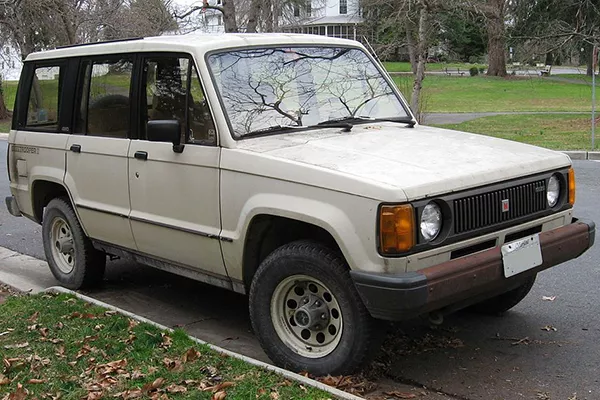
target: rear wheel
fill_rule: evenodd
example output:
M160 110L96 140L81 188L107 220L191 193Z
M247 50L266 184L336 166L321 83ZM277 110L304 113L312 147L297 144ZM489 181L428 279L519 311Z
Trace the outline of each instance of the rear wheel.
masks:
M94 249L90 240L86 237L73 209L67 200L60 198L49 201L44 214L42 225L42 231L45 254L51 271L54 276L63 286L74 290L99 284L103 279L106 261L105 254Z
M535 282L536 274L525 281L525 282L518 287L502 294L479 303L473 305L468 308L469 310L480 314L495 315L504 313L515 306L523 300L531 290Z
M265 352L277 365L296 371L307 371L315 375L331 374L335 375L352 373L373 356L383 334L380 324L373 320L364 306L354 286L343 257L337 252L317 243L309 241L298 241L283 246L276 250L263 261L253 279L250 292L250 315L253 328Z

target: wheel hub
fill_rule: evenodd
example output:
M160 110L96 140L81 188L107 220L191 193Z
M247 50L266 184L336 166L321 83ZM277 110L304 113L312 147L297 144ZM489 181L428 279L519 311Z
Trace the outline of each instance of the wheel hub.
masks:
M330 313L329 308L324 300L317 296L311 294L304 297L301 302L304 305L297 309L294 315L295 322L301 327L309 329L313 331L318 331L329 324L330 318Z
M340 342L343 328L343 318L340 305L334 293L322 282L318 279L307 275L294 275L286 278L277 285L271 298L271 318L278 336L290 349L304 357L314 358L324 357L334 351Z

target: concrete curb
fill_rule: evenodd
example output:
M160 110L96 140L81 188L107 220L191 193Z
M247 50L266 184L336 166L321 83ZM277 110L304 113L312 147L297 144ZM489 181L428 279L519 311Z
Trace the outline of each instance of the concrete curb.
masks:
M199 344L206 345L213 350L217 352L243 361L258 367L275 373L286 378L318 389L327 392L340 399L349 400L364 400L364 398L351 394L295 373L263 362L231 351L206 342L197 338L190 336L193 341ZM54 292L70 294L84 301L107 309L116 311L125 316L154 326L162 330L173 332L173 329L140 316L103 302L59 286L52 286L42 292Z
M563 153L567 155L573 160L600 160L600 151L562 151Z

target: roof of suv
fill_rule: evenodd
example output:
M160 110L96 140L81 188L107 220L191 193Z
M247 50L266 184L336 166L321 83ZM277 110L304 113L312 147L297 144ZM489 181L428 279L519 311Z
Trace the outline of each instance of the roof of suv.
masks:
M96 55L146 51L174 51L189 52L194 51L207 52L212 50L256 46L305 44L310 45L325 45L362 46L357 41L316 35L302 34L267 33L243 34L239 33L207 34L192 33L183 35L169 35L136 39L78 45L33 53L26 58L27 61L88 55Z

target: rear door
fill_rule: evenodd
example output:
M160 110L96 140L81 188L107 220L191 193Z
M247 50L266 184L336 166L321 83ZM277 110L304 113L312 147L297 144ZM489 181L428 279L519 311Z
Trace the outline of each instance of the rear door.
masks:
M220 229L219 184L219 162L220 152L212 119L192 59L186 54L160 53L142 56L141 134L139 140L133 140L129 152L129 169L131 208L130 218L135 239L140 252L200 270L221 279L227 276L222 258L219 240ZM179 121L182 140L185 145L182 153L173 151L173 144L166 142L153 142L146 139L145 129L149 120L162 120ZM212 283L223 286L230 286L218 279Z
M130 137L135 126L132 122L135 108L132 104L134 55L124 55L82 58L79 70L77 97L75 109L74 134L69 137L67 145L67 162L65 182L71 193L81 221L89 237L131 249L136 249L128 217L130 210L127 154L131 143Z

